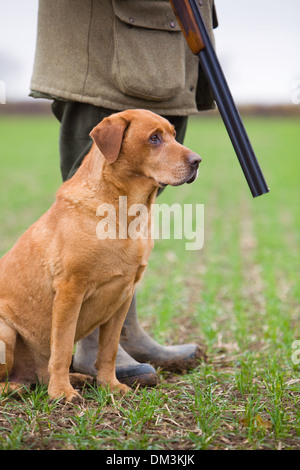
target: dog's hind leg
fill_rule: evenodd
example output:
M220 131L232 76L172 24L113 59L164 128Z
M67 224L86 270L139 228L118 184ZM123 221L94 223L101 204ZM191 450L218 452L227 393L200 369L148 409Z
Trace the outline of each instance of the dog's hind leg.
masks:
M87 383L92 384L96 381L95 380L92 376L79 373L70 373L69 376L71 385L74 387L82 387Z
M0 317L0 394L7 393L20 389L21 385L13 382L9 382L9 376L14 364L14 357L17 334L16 330L12 326L8 325L4 319Z

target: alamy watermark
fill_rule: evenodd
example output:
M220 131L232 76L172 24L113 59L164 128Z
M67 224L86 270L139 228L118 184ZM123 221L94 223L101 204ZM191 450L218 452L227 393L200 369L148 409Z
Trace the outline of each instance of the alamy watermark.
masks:
M171 206L167 204L152 204L150 210L144 204L134 204L128 207L127 202L127 196L120 196L119 201L118 214L114 205L104 203L99 205L95 214L102 218L97 225L96 232L98 239L125 239L129 238L134 240L139 239L186 239L185 250L200 250L204 244L204 204L186 204L182 205L175 203Z
M300 80L294 80L292 84L292 90L291 97L292 103L297 105L300 104Z
M300 364L300 340L294 340L292 344L292 348L295 349L295 350L292 355L292 360L293 364L297 365Z
M0 104L6 104L6 86L4 81L0 80Z
M1 339L0 342L0 364L5 364L6 362L6 348L5 344Z

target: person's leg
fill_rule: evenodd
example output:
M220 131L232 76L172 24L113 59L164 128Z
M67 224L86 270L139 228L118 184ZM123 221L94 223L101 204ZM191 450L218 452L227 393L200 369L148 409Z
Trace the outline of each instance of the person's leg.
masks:
M160 367L165 370L176 372L181 372L195 367L199 364L199 360L204 358L204 352L195 344L188 344L169 346L163 346L154 341L141 327L138 321L137 314L137 308L136 293L135 293L124 323L121 334L120 343L125 351L133 358L140 362L148 362L156 367ZM176 130L176 139L179 143L183 144L187 128L188 118L180 116L165 116L174 126Z
M89 134L93 127L95 126L106 117L113 113L113 111L105 108L98 107L88 104L76 102L67 102L55 100L52 104L52 111L54 115L60 122L59 148L60 158L60 168L63 181L65 181L73 176L87 154L91 148L93 141Z
M188 116L163 116L170 122L174 125L176 132L176 140L183 145L185 137L187 128L188 120Z
M130 386L137 384L141 386L155 386L158 382L158 378L155 370L149 363L140 363L135 360L119 345L116 361L116 374L117 378L120 382ZM98 351L99 333L99 328L96 328L91 334L79 341L78 341L72 363L72 369L77 372L91 375L95 377L97 376L97 371L95 367L95 363Z

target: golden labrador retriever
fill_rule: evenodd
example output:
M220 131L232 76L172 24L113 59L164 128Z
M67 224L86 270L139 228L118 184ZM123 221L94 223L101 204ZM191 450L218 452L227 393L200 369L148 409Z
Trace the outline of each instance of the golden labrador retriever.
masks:
M151 238L145 239L118 238L114 239L99 239L95 231L99 220L96 209L102 204L114 205L118 219L118 209L119 196L127 196L128 206L136 203L145 205L150 215L158 188L167 185L177 186L196 178L200 157L176 141L174 127L165 119L147 110L128 110L110 116L95 127L90 134L94 141L91 149L76 174L59 188L55 202L47 212L23 234L12 248L0 261L0 344L5 350L5 363L0 365L0 391L15 390L22 384L29 385L37 380L48 383L49 398L55 399L64 396L65 401L75 401L81 396L72 386L74 380L85 380L86 376L69 373L74 343L87 335L100 325L99 351L96 362L98 384L107 384L126 393L128 387L118 381L115 375L115 362L121 329L137 283L143 274L153 245Z

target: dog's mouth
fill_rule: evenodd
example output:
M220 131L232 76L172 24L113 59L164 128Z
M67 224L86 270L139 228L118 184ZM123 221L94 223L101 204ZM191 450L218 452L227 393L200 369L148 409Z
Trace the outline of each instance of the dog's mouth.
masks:
M199 169L197 168L194 172L194 173L191 178L190 178L185 182L188 184L193 183L191 182L196 181L194 180L198 177Z
M164 188L169 185L166 183L158 182L159 187L162 188Z
M197 168L193 171L192 176L185 177L185 178L178 182L170 184L173 186L179 186L185 184L185 183L190 184L194 181L195 181L198 175L198 168Z
M195 169L189 175L184 177L184 178L177 182L172 182L168 183L158 182L158 184L160 188L164 188L169 185L172 186L179 186L185 184L185 183L190 184L195 181L198 176L199 170L198 166L197 168L196 166Z

